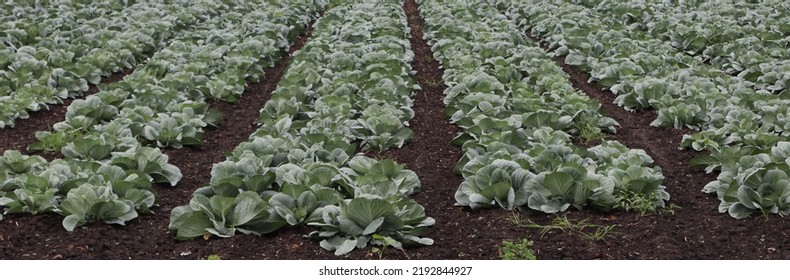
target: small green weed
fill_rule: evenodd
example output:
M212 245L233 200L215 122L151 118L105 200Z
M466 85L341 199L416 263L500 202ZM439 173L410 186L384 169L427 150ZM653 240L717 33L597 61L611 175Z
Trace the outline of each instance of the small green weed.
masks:
M567 216L555 217L550 225L542 225L535 223L531 220L522 218L519 214L514 213L507 219L511 222L520 227L535 229L540 229L541 237L553 230L558 230L564 232L571 232L579 235L584 239L595 241L599 241L604 239L609 236L618 233L613 230L619 225L599 225L586 222L590 219L585 219L577 222L571 221Z
M372 236L373 240L372 244L376 245L380 245L380 247L371 247L371 253L377 255L380 260L385 259L385 254L388 247L392 247L397 249L401 251L408 257L402 247L400 243L391 237L375 234Z
M439 85L439 82L435 81L435 80L431 78L426 80L425 81L427 86L431 87L435 87Z
M630 192L622 192L616 195L619 202L614 208L617 209L621 209L627 212L633 211L638 212L641 214L651 213L655 213L663 215L673 215L675 210L681 208L674 204L669 204L669 207L661 207L654 202L658 200L658 197L656 193L645 194Z
M349 0L331 0L326 9L327 10L329 10L335 7L346 3Z
M499 248L499 255L500 259L505 260L536 260L535 254L531 247L533 246L533 242L525 238L517 242L503 241Z
M434 60L433 56L429 55L427 55L423 57L423 59L426 63L430 63L434 62Z
M592 119L591 119L586 122L582 124L578 127L579 135L579 139L586 144L598 140L602 141L605 140L606 136L596 124Z

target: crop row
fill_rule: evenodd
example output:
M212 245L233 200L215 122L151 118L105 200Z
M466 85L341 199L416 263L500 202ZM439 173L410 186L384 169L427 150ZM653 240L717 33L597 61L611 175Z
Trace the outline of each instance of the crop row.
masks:
M30 148L61 152L63 158L48 163L41 157L28 157L17 151L6 151L0 161L0 206L6 207L5 213L32 212L57 212L66 217L63 225L68 231L92 219L121 224L156 204L151 183L167 183L174 185L181 179L181 173L158 148L146 147L152 145L163 147L200 144L203 126L216 124L218 116L209 110L205 99L212 98L232 100L244 90L246 80L262 79L263 67L273 65L325 3L295 0L291 2L260 3L238 2L228 5L217 2L214 6L224 6L205 20L179 32L167 47L158 52L122 81L102 87L99 93L74 102L68 107L65 121L55 124L53 132L37 132L39 141Z
M61 103L63 99L81 96L88 88L88 83L99 84L101 77L127 68L131 68L147 58L167 44L172 37L186 26L193 25L230 7L217 2L205 1L199 3L162 4L158 3L137 3L122 10L103 13L106 9L93 7L100 4L83 5L74 13L91 19L71 19L68 5L49 6L64 10L63 17L31 23L39 18L5 22L9 27L4 44L0 48L0 127L13 126L15 119L29 117L27 112L45 109L50 104ZM10 40L14 35L35 36L38 40L28 45ZM44 26L49 23L54 25L71 21L75 26L67 27ZM56 13L43 15L47 18L61 15Z
M643 151L630 149L615 141L605 141L600 145L586 149L572 144L572 134L576 137L615 131L616 122L599 114L600 104L574 89L563 70L541 49L526 41L521 32L490 4L473 1L421 1L421 12L425 20L425 35L444 71L446 112L453 122L465 130L454 141L466 152L455 168L465 179L455 195L457 204L474 208L497 206L508 209L520 207L551 213L563 211L572 206L576 208L590 207L605 211L616 209L648 211L663 207L669 198L662 184L664 178L658 167L649 167L653 160Z
M550 3L535 1L516 3L500 1L498 6L509 14L517 24L548 43L556 55L566 55L565 62L590 73L591 80L617 94L615 102L627 109L656 108L659 116L651 125L658 126L688 127L702 131L683 138L682 145L699 150L707 149L712 155L696 158L691 164L708 165L708 172L718 169L722 172L717 179L704 187L703 191L717 194L721 201L719 210L737 218L744 218L753 213L790 213L790 182L788 178L790 167L787 162L788 136L786 117L790 111L790 101L766 91L754 91L750 85L674 48L670 43L653 38L644 32L585 7L567 3Z
M405 126L413 116L411 95L418 88L413 79L410 64L414 56L410 46L405 14L397 1L347 1L334 7L316 22L310 41L297 52L271 98L261 111L258 130L228 156L227 160L213 166L209 185L197 190L188 205L175 208L171 214L170 229L176 230L178 240L211 234L223 237L233 236L237 232L260 235L288 226L304 224L319 227L309 237L320 240L321 246L340 255L369 244L400 247L406 245L432 245L432 239L418 237L435 221L425 215L424 208L407 196L421 190L420 182L415 173L390 160L377 160L357 153L356 140L361 140L362 149L398 147L411 138L411 130Z
M644 31L646 35L669 41L672 46L689 54L698 56L714 66L747 81L747 85L754 85L755 90L765 90L787 97L790 92L790 26L790 12L788 3L752 3L716 1L695 7L691 9L680 5L663 5L655 3L615 3L599 4L594 7L595 12L608 15L613 18L624 19L629 28Z
M17 1L0 3L0 27L3 31L0 41L4 47L17 48L23 46L33 46L40 42L49 40L51 35L58 37L71 39L77 34L70 31L77 29L86 28L86 24L90 26L108 24L108 16L117 15L122 11L130 6L126 3L118 1L106 1L91 1L87 3L68 3L61 1Z

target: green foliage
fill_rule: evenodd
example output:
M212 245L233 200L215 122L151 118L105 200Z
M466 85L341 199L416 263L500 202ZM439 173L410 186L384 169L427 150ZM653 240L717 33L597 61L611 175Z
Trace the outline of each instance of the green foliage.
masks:
M403 118L401 111L391 107L383 107L373 106L365 109L361 118L357 121L359 127L355 127L361 135L362 143L363 147L368 147L377 148L380 152L393 147L401 148L406 141L410 140L413 136L412 130L404 126L403 122L398 119Z
M308 223L321 229L310 233L310 237L321 240L321 247L334 252L339 256L347 253L356 248L365 248L368 243L384 246L386 240L391 247L399 248L403 246L432 245L433 239L417 237L435 223L434 219L425 216L424 208L409 198L392 198L397 199L394 203L382 198L376 198L358 197L342 203L338 206L326 206L320 209L321 222ZM392 239L373 240L374 234Z
M201 143L203 135L198 129L207 126L202 122L202 118L178 117L172 117L165 114L159 114L156 119L149 122L144 126L142 136L146 139L155 142L158 147L166 147L171 146L175 148L180 148L184 145L191 146L195 146Z
M171 214L170 230L176 231L178 240L210 235L229 237L238 232L246 234L264 234L285 226L311 225L318 228L308 236L320 241L321 246L340 255L368 245L379 246L381 255L386 247L403 248L407 246L431 245L434 240L419 237L436 222L426 215L423 207L406 196L420 191L421 186L416 174L391 160L378 160L357 154L358 148L383 150L401 146L411 138L412 131L406 127L414 114L410 97L419 87L413 80L410 62L414 57L408 39L406 16L397 0L372 3L361 1L333 1L332 6L316 24L311 39L294 57L271 99L262 110L257 122L260 126L248 141L241 144L222 162L213 167L209 185L196 190L190 205L175 208ZM287 2L293 8L313 9L314 15L325 2ZM254 216L248 223L232 222L235 216L252 211ZM247 208L237 214L242 196L256 205L253 211ZM370 28L359 28L371 22L378 23Z
M583 3L532 1L495 1L498 8L507 14L515 24L543 40L556 55L565 55L565 62L590 74L590 80L616 94L615 103L629 110L650 109L657 111L657 118L650 124L654 126L695 129L699 131L684 136L681 142L682 147L711 153L694 159L689 164L696 166L706 166L706 172L721 171L717 179L703 187L704 192L717 194L720 200L719 211L741 220L754 213L787 215L785 178L790 172L784 148L789 130L787 113L790 103L787 98L790 76L782 74L788 70L786 57L775 55L787 49L782 42L787 24L767 20L769 14L786 19L787 13L774 13L775 6L740 2L723 2L716 5L699 5L692 3L665 5L661 3L592 1ZM658 183L658 174L643 168L620 167L618 171L609 174L616 176L617 208L643 212L665 211L668 195ZM754 11L755 17L741 20L740 14L745 10Z
M5 173L23 174L42 168L40 167L46 163L46 160L39 156L30 156L24 155L18 151L12 150L6 150L0 158L0 173L6 174Z
M71 24L84 18L59 11L57 15L65 18L63 30L59 27L38 39L60 38L43 45L27 44L0 60L0 64L14 68L0 83L0 90L18 95L8 99L0 97L0 127L10 124L5 117L26 117L25 110L36 110L66 98L73 98L87 90L86 80L97 84L102 76L136 66L135 71L119 82L101 85L99 92L83 100L77 100L68 107L65 120L54 125L52 132L37 132L38 141L29 148L49 152L60 151L64 157L51 163L41 162L22 170L24 164L14 163L0 170L0 202L6 213L56 211L67 217L63 225L69 230L93 220L122 224L140 213L149 213L156 203L151 183L177 184L182 176L179 169L168 163L168 157L158 149L142 146L177 147L200 144L204 128L218 124L221 115L206 104L207 97L233 101L242 92L247 80L260 80L264 65L273 66L293 39L291 32L308 23L327 2L319 1L289 1L239 2L207 1L199 3L142 3L122 7L128 16L105 18L103 3L99 9L91 3L85 3L90 19L91 33ZM226 236L234 227L255 227L238 220L222 223L226 204L215 201L214 205L201 204L210 217L203 219L192 210L187 217L202 224L211 219ZM275 178L273 173L254 178L248 186L238 186L233 172L227 181L214 182L218 192L242 192L248 189L258 190L258 199ZM59 37L70 30L72 39ZM238 203L247 206L256 204L245 200ZM203 229L188 228L187 235ZM264 27L255 29L241 28L252 25ZM8 100L20 101L9 106Z
M357 156L348 161L348 167L341 168L342 172L347 175L353 187L344 182L340 182L347 187L352 187L355 191L349 191L350 194L356 195L367 190L376 190L380 191L392 189L394 193L407 196L421 191L421 184L415 172L410 170L404 169L405 165L399 164L389 159L377 160L367 157L361 156Z
M11 94L0 100L0 127L13 126L15 118L29 118L28 111L47 110L49 104L57 104L68 98L76 98L86 92L91 84L99 84L102 77L133 67L140 61L151 56L155 48L171 40L177 32L172 32L178 19L175 15L186 17L211 13L202 8L174 3L149 3L137 5L113 4L98 2L70 3L65 11L61 5L19 5L14 7L18 13L9 15L3 21L14 27L7 31L6 46L0 52L3 57L0 61L4 78L0 85L0 91ZM78 116L91 122L104 121L116 116L119 109L100 101L98 94L82 100L76 100L68 109L67 118ZM61 146L45 148L50 151L58 151ZM204 8L216 9L218 5L214 4ZM124 8L129 8L126 13L117 13Z
M674 210L680 207L674 204L670 204L666 207L658 207L655 202L658 198L653 194L646 194L630 192L617 193L618 203L613 209L621 209L627 212L635 211L641 214L653 213L664 214L674 214Z
M387 247L392 247L401 251L405 254L405 251L399 242L392 238L393 237L384 236L377 234L373 234L371 242L373 244L380 244L379 247L375 247L371 248L371 253L376 254L380 260L384 260L387 251Z
M161 152L158 148L140 147L141 148L131 149L124 152L118 152L114 153L111 164L122 168L126 170L137 170L150 176L154 183L168 183L174 187L181 179L183 175L177 167L168 163L169 157Z
M514 213L507 219L517 226L532 229L539 229L542 237L554 230L576 234L587 240L596 241L600 241L610 236L618 233L614 229L619 225L599 225L586 222L590 219L586 219L579 221L572 221L566 216L558 216L553 219L551 224L546 225L542 225L535 223L528 219L524 219L519 215Z
M591 121L581 123L577 129L578 130L580 140L585 144L596 141L604 141L607 137L600 128L600 127Z
M720 200L719 211L730 214L733 218L743 219L754 213L765 214L790 214L790 207L787 203L790 192L788 176L790 172L790 163L787 159L790 154L790 142L782 141L767 150L761 150L753 148L727 147L713 153L708 157L696 159L700 164L709 165L707 170L711 171L715 168L722 170L717 180L706 185L703 191L709 193L716 193Z
M503 241L499 248L498 247L500 259L505 260L536 260L537 258L532 248L533 242L525 238L515 242L507 241Z
M270 206L257 193L247 191L241 193L235 197L212 196L210 198L200 194L193 196L188 206L180 206L173 209L170 218L169 229L177 232L176 238L180 240L211 234L222 237L233 237L237 231L247 234L260 235L274 231L284 226L286 222L275 219Z
M318 221L318 216L313 214L318 208L341 203L343 196L335 190L330 188L320 187L316 184L309 188L301 185L296 185L286 184L276 193L269 198L269 204L280 219L292 226L295 226L305 222L312 217L312 221Z
M599 104L574 88L567 75L544 50L527 42L521 33L489 3L462 1L421 1L421 13L425 20L425 36L444 69L444 82L450 86L445 92L446 116L464 130L452 143L461 146L465 154L454 170L465 177L455 194L457 205L474 208L499 207L506 209L527 208L547 213L555 213L572 209L592 208L603 211L613 210L621 198L617 193L629 191L646 195L653 193L655 208L661 208L668 199L660 169L648 166L653 162L642 150L631 150L616 142L602 140L605 133L616 132L617 122L601 114ZM619 72L612 69L593 75L600 85L613 85L620 76L643 72L636 63L617 65ZM570 135L576 135L585 142L601 138L602 144L586 149L575 146L570 140ZM581 54L568 54L568 63L581 65L591 61ZM591 44L592 52L605 52L603 44ZM521 4L502 2L495 6L504 8ZM480 29L486 32L467 32Z
M252 191L260 194L272 188L271 184L275 181L276 175L268 170L266 162L255 157L250 153L246 153L237 161L225 161L217 164L213 167L211 172L210 189L212 194L233 197L244 191Z
M534 191L530 197L528 203L530 208L542 211L548 213L554 213L567 210L569 206L573 206L578 209L588 204L605 209L611 208L614 201L613 193L615 185L613 181L603 176L587 175L578 176L585 173L558 172L547 172L539 174L534 181L531 181L530 188ZM573 174L579 174L576 178Z
M100 220L110 224L116 224L123 225L128 221L138 216L133 201L122 199L112 192L112 188L108 186L96 186L88 184L84 184L70 192L62 202L59 207L59 212L64 215L63 226L67 231L72 231L77 227L94 220Z

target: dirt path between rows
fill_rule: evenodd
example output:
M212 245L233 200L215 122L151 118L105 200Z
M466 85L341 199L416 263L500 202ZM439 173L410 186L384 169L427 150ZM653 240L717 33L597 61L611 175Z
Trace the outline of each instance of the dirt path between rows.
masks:
M431 48L423 38L423 27L424 21L421 17L415 0L406 0L404 6L411 33L410 40L415 57L412 63L412 68L417 71L416 78L422 89L413 96L415 116L410 122L410 127L414 132L413 141L400 149L388 150L381 155L395 160L418 174L424 190L413 197L418 202L426 208L426 214L437 221L426 236L435 240L434 246L407 249L406 255L401 254L400 258L432 259L496 259L498 255L497 247L503 240L520 237L520 229L512 227L505 219L506 211L473 211L466 208L455 206L454 194L463 180L461 176L453 173L453 167L463 155L461 148L450 144L453 138L463 130L449 122L442 112L445 108L443 101L446 87L442 78L443 72L440 68L440 63L434 59Z
M93 223L69 233L61 227L62 217L54 214L36 215L10 215L0 223L0 259L194 259L216 254L221 255L225 258L250 259L272 258L276 254L272 243L265 246L271 250L260 250L254 236L241 236L246 238L212 239L207 241L201 239L178 243L168 228L170 210L177 206L187 204L193 191L209 181L213 164L223 161L225 152L230 152L241 142L247 139L257 128L254 122L258 118L259 111L268 100L287 67L293 53L301 48L310 37L312 30L312 22L306 32L297 39L288 52L274 67L267 69L263 80L258 83L250 83L237 104L231 104L219 101L210 101L209 105L223 113L224 117L218 128L207 128L202 148L167 149L163 152L170 157L170 163L179 167L185 177L174 187L159 185L155 186L160 202L160 207L154 209L155 215L140 216L124 227ZM289 238L297 237L297 242L310 242L297 234L289 234L287 230L283 235ZM269 237L277 239L277 233ZM315 248L323 250L315 244Z
M538 239L537 248L547 246L543 251L552 253L537 256L544 258L672 259L790 259L790 245L785 232L790 229L790 221L777 215L737 220L717 211L719 202L715 195L708 195L701 191L704 185L716 179L716 174L707 174L700 168L691 168L688 163L692 157L703 154L690 150L679 150L679 143L683 135L694 131L686 129L660 128L649 126L656 117L655 111L628 112L614 103L615 94L608 90L603 90L593 82L588 82L589 75L565 63L565 57L555 57L556 62L570 75L573 86L601 103L601 111L619 122L621 126L616 134L610 135L609 139L616 140L631 148L643 149L654 159L666 178L664 182L671 197L670 202L678 207L671 216L654 214L642 216L630 213L617 213L610 215L577 212L568 214L578 220L585 220L604 225L617 225L616 233L604 241L594 242L553 237ZM526 34L536 43L540 39ZM549 50L544 42L540 47Z
M515 217L545 225L557 217L566 217L571 221L615 227L613 231L596 241L572 231L551 230L543 234L537 229L522 228L507 220L515 214L498 208L476 211L454 206L454 193L463 179L450 171L461 155L461 149L448 143L460 130L444 117L442 72L422 37L423 22L414 0L407 0L404 5L411 31L412 48L416 56L412 66L423 89L414 96L416 114L410 124L415 133L413 141L402 148L377 155L397 160L416 172L422 181L423 191L414 197L437 222L425 236L435 239L435 245L408 249L403 252L389 249L383 257L390 259L498 259L497 246L504 240L531 239L538 259L790 259L790 222L776 215L737 220L716 211L717 198L700 192L702 185L716 177L697 170L688 169L687 162L693 153L676 150L682 131L649 127L655 115L651 112L629 113L611 103L614 95L587 82L587 76L557 60L570 75L573 85L602 102L602 110L622 124L620 131L611 137L633 148L644 148L663 170L673 203L681 207L672 215L640 215L636 213L598 213L587 211L573 211L558 215L548 215L531 211L517 213ZM61 227L62 217L54 214L40 215L10 215L0 223L0 259L203 259L210 255L217 255L224 259L376 259L380 257L367 248L339 257L321 248L317 242L303 237L313 229L306 226L285 229L265 236L240 235L225 239L215 237L178 242L167 228L170 209L188 202L192 191L209 181L212 165L223 160L223 155L249 136L255 128L253 122L279 80L290 59L290 54L267 72L263 82L249 85L240 104L210 103L226 115L219 128L207 130L203 148L191 148L165 151L182 170L185 179L176 187L156 186L162 204L155 215L140 216L125 227L94 223L69 233ZM290 51L298 50L310 36L309 30Z
M14 128L7 127L0 130L0 155L6 150L19 150L26 154L37 154L32 152L26 152L29 145L37 141L35 133L39 131L49 131L55 123L65 120L65 116L68 107L75 99L65 99L62 104L58 104L48 105L49 109L32 112L28 112L30 116L26 119L16 119ZM102 79L99 85L112 83L120 81L127 75L132 73L133 69L127 68L119 72L115 73ZM99 90L97 85L90 85L89 88L79 99L83 99L98 92Z

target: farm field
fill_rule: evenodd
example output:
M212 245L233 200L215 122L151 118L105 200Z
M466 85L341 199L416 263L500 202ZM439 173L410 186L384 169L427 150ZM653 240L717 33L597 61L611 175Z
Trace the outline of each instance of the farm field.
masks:
M432 0L142 1L131 3L106 1L0 4L0 245L0 259L205 259L212 255L227 259L504 259L512 246L531 249L537 259L789 259L790 161L790 4L782 2L715 1L668 4L661 1L582 1Z

